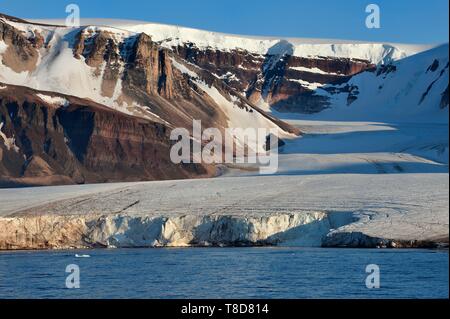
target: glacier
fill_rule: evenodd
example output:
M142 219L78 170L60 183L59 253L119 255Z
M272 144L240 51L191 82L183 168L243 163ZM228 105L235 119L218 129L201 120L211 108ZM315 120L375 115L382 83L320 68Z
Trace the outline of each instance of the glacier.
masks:
M61 186L0 190L0 229L0 249L61 249L95 247L153 247L289 245L304 247L319 246L396 247L433 247L445 242L448 237L448 174L403 174L400 178L395 174L376 175L346 174L328 174L330 175L225 177L203 180L190 180L101 185Z

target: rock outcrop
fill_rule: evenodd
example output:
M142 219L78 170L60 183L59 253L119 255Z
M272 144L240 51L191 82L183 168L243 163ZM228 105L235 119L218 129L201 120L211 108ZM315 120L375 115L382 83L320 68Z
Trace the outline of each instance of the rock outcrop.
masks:
M30 39L26 37L18 30L12 26L0 20L0 41L3 41L8 46L6 50L2 55L1 63L7 66L16 72L33 71L38 61L39 54L37 49L43 46L44 40L37 30Z
M433 240L410 240L394 239L373 237L360 232L332 232L324 238L322 245L323 247L346 248L448 248L449 244L449 238L436 238Z

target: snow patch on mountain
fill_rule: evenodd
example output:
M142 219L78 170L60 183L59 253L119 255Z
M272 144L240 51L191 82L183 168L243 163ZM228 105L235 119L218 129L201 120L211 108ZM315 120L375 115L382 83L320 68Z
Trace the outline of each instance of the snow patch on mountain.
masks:
M6 50L8 46L6 44L3 40L1 41L0 42L0 54L3 54Z
M178 62L176 59L172 58L171 59L173 66L179 70L181 72L188 75L192 78L194 79L199 77L198 74L188 68L183 64Z
M3 129L4 123L2 122L0 122L0 138L2 138L5 146L8 151L10 150L14 150L15 152L19 152L20 150L15 143L15 139L14 137L8 138L5 133L2 132L2 127Z
M37 94L38 97L44 101L52 105L65 107L69 105L69 101L66 99L61 97L44 95L45 94Z
M298 79L290 79L288 80L294 82L298 83L304 87L310 90L315 90L324 86L324 84L322 83L313 82L309 82L304 80Z
M327 72L320 69L316 67L311 68L303 67L290 67L290 69L303 72L315 73L319 74L330 75L342 75L340 74L331 72Z

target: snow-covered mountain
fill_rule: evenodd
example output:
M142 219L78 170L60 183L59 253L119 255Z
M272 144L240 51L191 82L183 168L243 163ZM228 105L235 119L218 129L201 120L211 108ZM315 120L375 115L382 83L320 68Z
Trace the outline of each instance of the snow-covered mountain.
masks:
M368 43L360 41L351 41L332 39L295 38L283 38L235 35L170 25L129 20L101 19L88 19L81 19L82 25L90 26L110 27L136 33L146 33L156 42L169 49L190 44L201 50L219 50L224 52L245 51L254 54L264 55L269 54L281 54L285 53L286 46L280 46L280 41L292 49L292 55L298 57L322 56L340 58L350 58L366 60L376 64L404 58L413 54L430 49L433 45L422 45L379 43ZM65 21L56 19L44 20L29 20L36 23L64 26Z
M338 84L326 84L318 83L313 89L315 98L320 98L325 101L324 105L326 109L321 112L321 119L328 118L336 120L350 120L354 119L378 121L413 122L448 122L448 92L449 74L448 43L418 54L386 64L377 65L375 68L361 72L351 77L348 81ZM297 101L295 96L279 105L279 109L283 111L297 111L302 108Z
M32 24L20 21L2 18L1 22L3 33L0 50L2 57L0 81L6 84L25 86L37 90L54 92L86 98L124 113L149 119L174 126L191 124L191 118L201 119L220 127L224 126L225 118L228 108L238 108L242 110L241 118L248 118L248 122L266 122L264 126L273 126L267 116L258 112L249 112L253 108L238 94L207 72L195 76L199 82L216 87L227 100L233 100L234 103L213 105L209 111L199 110L198 104L214 103L218 101L209 101L211 97L198 95L198 85L185 77L186 61L180 61L176 55L152 40L147 34L124 31L116 28L90 26L72 29L63 27ZM189 105L178 106L177 113L169 113L169 108L164 104L168 102L177 103L182 102ZM217 113L215 122L210 120L213 110ZM183 108L189 109L194 108L187 113Z
M69 28L57 21L27 21L0 15L0 70L1 136L9 141L0 145L1 177L14 178L33 177L37 174L65 176L67 182L103 181L129 179L170 178L196 175L200 171L207 175L208 169L178 167L171 172L168 155L152 156L154 163L145 163L149 155L141 150L151 148L155 151L169 148L168 131L175 127L191 128L193 119L202 120L204 127L216 127L223 131L228 127L279 128L283 137L293 137L301 132L276 117L277 112L309 114L319 113L349 119L358 115L374 118L397 117L407 121L414 118L448 121L448 45L438 47L400 44L303 39L282 39L229 35L175 26L116 20L83 21L83 27ZM162 138L158 143L147 141L142 123L152 127L153 134ZM114 170L121 173L116 176L107 175L112 161ZM87 119L89 129L82 131ZM155 165L160 172L154 175Z
M86 25L107 26L136 33L145 33L161 46L174 52L185 60L206 70L240 92L256 105L266 110L272 107L285 111L307 113L320 111L324 108L331 108L353 103L358 100L355 106L370 101L372 105L382 103L388 113L392 105L409 105L414 108L418 105L439 103L445 109L447 92L445 85L448 81L448 44L440 45L416 45L392 43L367 43L355 41L299 38L275 38L233 35L176 26L144 22L101 19L86 19L82 22ZM44 22L63 25L63 21L52 20L43 21ZM433 94L425 93L429 87L441 92ZM433 78L433 73L437 68L439 73L438 79ZM360 85L364 87L363 92L358 99ZM401 87L397 83L405 83L405 87ZM378 95L381 100L371 98ZM438 117L447 118L438 113ZM383 91L383 86L390 89ZM406 99L402 100L402 92ZM414 94L420 94L419 98Z

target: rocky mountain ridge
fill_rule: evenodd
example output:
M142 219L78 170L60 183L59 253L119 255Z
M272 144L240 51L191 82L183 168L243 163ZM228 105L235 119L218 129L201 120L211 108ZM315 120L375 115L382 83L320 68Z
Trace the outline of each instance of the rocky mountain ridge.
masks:
M172 143L169 138L170 131L163 124L117 112L97 103L79 98L38 91L22 87L8 85L1 88L0 107L1 131L4 139L8 139L10 148L6 142L0 150L0 183L4 186L40 185L150 180L214 176L214 168L195 164L175 165L171 163L169 156Z
M130 24L113 21L104 26L87 25L77 28L69 28L48 23L29 22L0 14L0 102L2 106L0 147L2 156L1 177L5 180L15 180L43 174L51 185L56 174L58 183L73 183L174 178L215 175L209 168L186 169L174 166L169 161L167 132L176 127L192 128L192 120L201 120L204 127L214 127L224 132L228 127L279 129L283 138L291 138L300 134L299 130L278 119L273 111L312 114L328 112L345 116L381 109L380 118L393 113L406 119L413 115L419 118L445 119L448 109L448 45L419 53L426 47L410 47L402 45L361 43L330 43L296 40L245 38L177 27L149 24ZM47 122L36 116L39 112L75 116L77 121L86 121L86 133L79 128L69 138L73 143L55 143L53 147L59 148L58 165L48 158L49 147L36 144L33 139L46 140ZM147 123L165 134L163 146L147 138L145 130L130 122ZM105 152L113 152L111 162L118 173L107 173ZM109 139L97 145L100 150L89 149L96 145L95 133L104 131L100 135ZM61 158L76 158L70 167L59 168ZM159 148L168 155L150 156L147 151ZM32 130L41 132L28 143L25 137ZM144 141L128 148L128 141L138 137ZM148 167L143 162L148 156L157 162ZM59 118L62 127L54 126L67 136L67 128ZM9 110L12 106L18 110L19 120ZM123 127L122 119L135 118ZM27 113L29 105L40 111ZM90 112L76 111L77 106ZM235 141L245 148L245 141ZM73 145L82 145L81 150ZM138 144L141 150L137 156ZM121 160L124 166L117 166Z

